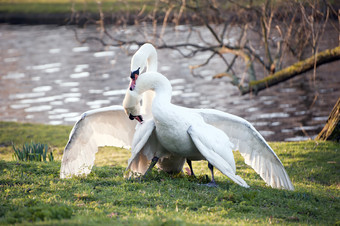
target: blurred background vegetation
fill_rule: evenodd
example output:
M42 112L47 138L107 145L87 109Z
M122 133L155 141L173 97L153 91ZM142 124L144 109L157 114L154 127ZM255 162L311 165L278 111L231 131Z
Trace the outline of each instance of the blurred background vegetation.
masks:
M17 13L41 13L45 14L54 13L70 13L76 11L84 11L94 13L98 13L98 7L101 6L104 12L111 13L124 11L129 12L139 11L143 5L150 5L154 1L132 0L125 1L119 0L90 1L82 0L0 0L0 12ZM146 10L151 10L151 8L147 6Z

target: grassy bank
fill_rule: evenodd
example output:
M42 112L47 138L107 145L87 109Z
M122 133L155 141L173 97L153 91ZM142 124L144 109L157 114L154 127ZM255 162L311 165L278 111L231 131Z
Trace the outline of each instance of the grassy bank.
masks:
M170 176L154 170L147 180L142 182L128 180L124 178L124 170L130 154L127 150L104 147L100 149L93 172L86 178L75 178L68 180L59 180L60 161L32 163L12 161L10 144L13 140L17 145L27 141L46 143L60 155L72 127L0 122L0 224L25 223L32 222L40 224L123 224L150 225L241 224L268 224L272 223L308 225L312 224L331 225L340 221L340 145L332 142L315 143L314 141L289 143L285 142L275 142L270 144L282 161L295 186L296 191L287 191L268 188L252 169L244 165L241 157L235 153L238 174L244 178L252 188L246 189L236 185L220 173L216 171L217 188L209 188L199 184L206 182L205 176L210 174L205 162L194 162L194 168L199 178L192 178L184 175Z
M41 13L46 14L53 13L71 13L72 11L79 12L83 12L98 13L98 8L101 7L103 12L112 13L122 12L127 13L133 13L142 11L144 12L152 12L155 6L155 1L151 0L103 0L99 1L93 0L0 0L0 12L15 13L29 13L34 14ZM259 6L264 4L265 0L258 0L251 3L255 6ZM157 5L157 7L165 7L170 6L165 2L160 1ZM339 6L338 5L336 0L329 0L328 3L335 6ZM221 6L227 9L230 5L227 0ZM274 4L285 4L287 1L277 0ZM249 4L249 1L239 1L240 4Z
M105 23L118 23L124 17L128 24L133 24L134 19L141 10L145 13L153 11L154 1L145 0L129 0L125 1L117 0L110 0L96 1L92 0L88 1L80 0L6 0L0 0L0 23L21 24L60 24L58 25L72 24L83 25L88 19L99 20L100 18L100 11L103 12Z
M151 6L153 1L133 0L124 1L116 0L107 0L101 1L101 4L98 4L97 1L72 0L0 0L0 12L15 13L28 13L32 14L41 13L45 14L64 13L71 13L72 11L79 12L84 12L97 13L100 6L104 12L116 13L117 12L136 12L142 9L144 5ZM149 11L149 7L145 8Z
M135 19L140 12L148 13L153 11L155 3L154 1L146 0L129 0L125 1L117 0L107 0L99 1L91 0L89 1L79 0L0 0L0 23L19 24L48 24L69 25L76 24L82 26L90 20L99 20L101 16L100 12L103 13L105 24L120 24L122 20L129 24L134 24Z
M125 23L133 26L137 20L151 22L151 14L157 18L158 23L163 23L164 16L168 13L167 11L170 7L172 11L169 15L168 22L172 21L172 17L179 14L181 6L180 2L176 5L172 5L165 1L139 0L103 0L99 1L93 0L0 0L0 23L21 24L57 24L61 25L72 24L76 24L82 26L91 19L95 21L103 17L106 24L120 24ZM223 1L218 5L224 15L243 18L242 12L235 11L233 4L227 1ZM202 24L202 21L191 10L185 9L182 13L179 23L183 23ZM339 7L339 3L335 0L331 0L327 2L335 8L331 12L330 18L337 19L337 14L335 13ZM290 9L286 8L287 2L282 0L278 0L271 2L275 5L280 8L280 11L289 11ZM264 0L251 1L254 7L262 8L265 2ZM238 4L248 5L250 1L238 1ZM171 8L175 6L176 9Z

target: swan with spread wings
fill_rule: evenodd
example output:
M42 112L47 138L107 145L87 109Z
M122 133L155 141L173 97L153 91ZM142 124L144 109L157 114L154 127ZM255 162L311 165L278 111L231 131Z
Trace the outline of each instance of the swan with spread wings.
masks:
M82 114L80 118L75 124L70 134L68 142L64 150L61 164L60 175L61 178L69 178L73 176L87 175L90 173L95 161L95 156L98 151L98 147L103 146L112 146L128 148L132 146L133 137L141 133L137 122L143 119L139 116L133 116L134 111L136 110L141 111L146 119L151 117L151 105L154 94L153 91L146 92L142 95L138 96L130 96L131 92L128 91L125 96L125 106L129 104L133 103L133 110L130 111L130 118L127 118L123 106L117 105L88 111ZM146 67L146 72L157 71L157 53L155 48L151 44L147 43L140 47L138 51L133 56L131 62L131 73L143 72ZM175 158L171 156L164 158L158 162L158 167L167 172L181 172L185 159L181 157ZM150 161L144 156L140 156L138 163L131 166L132 172L144 173ZM143 103L140 110L140 100ZM135 119L138 121L131 121L130 119Z
M133 138L132 147L132 156L129 160L127 169L139 163L141 158L148 159L151 163L145 174L161 159L171 156L174 158L184 157L187 161L193 175L193 170L191 166L191 161L200 160L207 160L212 176L211 186L216 186L214 178L213 168L215 167L236 183L244 187L250 187L240 176L236 175L236 168L232 150L239 150L245 161L249 165L256 171L267 184L274 188L281 188L291 190L295 190L281 162L275 153L257 130L247 121L237 116L212 109L194 109L181 107L171 103L172 89L170 82L161 74L156 72L148 72L140 74L137 72L131 75L130 92L129 97L139 96L144 93L151 90L155 92L155 96L152 103L152 118L145 120L140 126L140 133L136 133ZM132 111L138 115L138 105L134 110L133 103L130 98L131 105L124 105L128 115Z

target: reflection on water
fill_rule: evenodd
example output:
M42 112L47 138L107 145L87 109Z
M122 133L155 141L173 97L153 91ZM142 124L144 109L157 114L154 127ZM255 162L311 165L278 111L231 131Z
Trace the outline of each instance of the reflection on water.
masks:
M2 79L20 79L25 77L25 74L23 73L9 72L8 74L3 76Z
M89 68L89 65L87 64L82 64L80 65L76 65L75 70L74 68L74 72L79 73L84 71L84 70Z
M123 89L119 90L114 90L103 92L103 96L110 96L121 95L125 95L125 94L127 90L128 89Z
M31 98L40 97L45 95L45 92L38 92L34 93L21 93L11 94L9 95L9 99L18 99Z
M41 86L33 88L33 90L31 91L36 92L46 92L51 90L53 88L50 86Z
M186 80L182 78L178 78L180 79L174 79L170 80L170 82L172 86L176 84L186 83Z
M29 66L28 65L27 69L40 70L45 70L45 73L47 69L59 68L61 67L61 63L51 63L49 64L40 65L32 66L33 67Z
M38 105L40 106L36 106L25 108L25 112L38 112L47 111L52 109L52 106L48 105Z
M94 53L94 57L112 57L116 54L112 51L101 51L103 52L98 52Z
M76 79L79 78L89 77L90 75L90 73L88 72L78 72L80 73L75 73L70 75L70 78Z
M268 113L262 114L258 117L263 119L268 118L284 118L289 117L289 114L288 113L280 112L276 112L272 113Z
M94 100L96 101L92 101L85 103L89 106L90 106L91 109L101 108L102 106L106 106L110 105L110 100Z
M55 82L58 83L60 86L65 87L70 87L79 86L79 82L65 82L59 81L61 82Z
M90 48L87 46L82 46L80 47L76 47L72 48L72 51L75 52L85 52L89 51Z
M75 41L73 32L65 27L43 26L24 26L2 25L0 29L0 88L0 120L35 122L51 124L74 124L82 112L111 105L120 105L123 99L129 83L130 65L131 56L128 56L118 47L106 48L96 43L81 45ZM194 77L190 74L189 65L197 65L206 59L205 53L200 54L194 59L182 59L177 51L167 50L159 50L159 71L168 77L173 87L173 103L183 106L199 108L213 108L241 116L250 121L261 133L267 140L288 140L292 141L312 138L322 129L328 115L340 94L340 64L336 62L320 67L315 81L312 73L298 77L290 81L260 93L257 98L251 95L240 96L237 89L228 83L226 79L216 80L211 80L212 75L221 72L219 60L212 60L210 66L201 71L202 78ZM184 40L177 33L173 39ZM87 32L95 32L94 28L88 28ZM134 51L139 47L134 45L130 49ZM334 39L330 37L324 43L330 42ZM127 27L130 31L134 33L133 27ZM185 30L185 25L177 28Z

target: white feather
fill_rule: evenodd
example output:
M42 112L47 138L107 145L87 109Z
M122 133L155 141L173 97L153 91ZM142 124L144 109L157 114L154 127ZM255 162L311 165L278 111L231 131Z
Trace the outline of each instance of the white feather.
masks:
M209 162L218 169L225 175L241 186L245 187L249 187L247 183L240 177L235 174L236 170L234 158L232 152L232 145L229 140L227 136L221 131L214 127L204 126L194 126L189 127L188 131L195 144L198 149L206 159ZM213 136L207 136L207 134L211 134Z
M71 132L69 140L64 151L60 172L60 178L68 178L74 175L86 175L90 173L94 163L95 157L99 146L113 146L129 148L131 145L135 127L136 125L136 121L131 121L126 115L122 106L114 106L110 107L102 108L83 113L81 119L77 121Z

